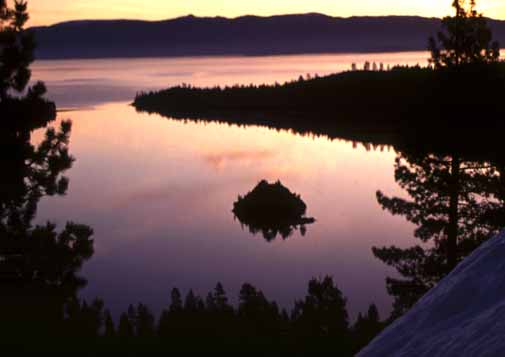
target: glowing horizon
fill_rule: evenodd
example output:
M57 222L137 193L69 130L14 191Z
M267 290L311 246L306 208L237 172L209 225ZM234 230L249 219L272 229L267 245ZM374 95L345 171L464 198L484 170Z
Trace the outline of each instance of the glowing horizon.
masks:
M451 13L451 6L452 0L412 0L408 2L401 0L384 0L379 3L375 0L361 0L351 3L346 0L313 0L309 2L305 0L257 0L246 4L233 0L145 0L141 2L137 0L106 0L107 4L102 0L75 0L62 2L61 0L28 0L31 18L29 26L51 25L55 23L74 20L95 19L120 19L161 20L179 17L191 14L197 16L215 16L234 17L249 15L267 16L298 13L321 13L331 16L345 17L354 16L415 15L429 17L441 17ZM484 12L485 16L498 19L505 19L505 1L501 0L478 0L479 10Z

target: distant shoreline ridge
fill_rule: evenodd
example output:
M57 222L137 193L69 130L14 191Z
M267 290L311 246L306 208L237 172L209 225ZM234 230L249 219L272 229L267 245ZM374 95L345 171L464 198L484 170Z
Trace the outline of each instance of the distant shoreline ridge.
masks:
M316 12L312 12L308 13L294 13L270 15L266 16L262 15L256 15L224 16L217 15L215 16L199 16L191 14L155 20L146 19L124 18L93 19L91 18L75 19L57 22L51 24L30 26L30 29L44 28L62 25L68 25L88 23L109 22L131 22L158 23L189 19L210 19L233 20L248 18L267 19L296 16L317 16L344 20L355 19L378 18L395 18L430 19L441 20L441 18L435 16L431 17L427 17L416 15L363 15L341 16L334 16ZM505 20L489 18L489 20L500 21L505 21Z
M423 51L427 49L427 38L440 30L440 19L415 16L373 16L333 17L315 13L283 15L265 17L255 16L242 16L234 18L186 16L168 20L156 21L132 20L94 20L70 21L49 26L35 27L28 29L36 35L38 46L36 53L38 59L144 58L149 57L261 56L284 55L339 54ZM505 44L505 20L488 20L497 41Z

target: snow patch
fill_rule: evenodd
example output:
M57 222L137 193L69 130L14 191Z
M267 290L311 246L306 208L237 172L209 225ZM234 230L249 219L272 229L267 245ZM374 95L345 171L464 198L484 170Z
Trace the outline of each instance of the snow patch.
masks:
M447 357L458 356L503 356L505 352L505 231L496 237L486 242L467 258L450 274L428 293L404 316L396 321L359 353L359 357L374 356L442 356Z

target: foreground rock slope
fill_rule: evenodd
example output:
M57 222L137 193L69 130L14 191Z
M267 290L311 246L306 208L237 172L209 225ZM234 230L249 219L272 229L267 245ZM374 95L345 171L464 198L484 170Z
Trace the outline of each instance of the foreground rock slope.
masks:
M410 312L390 326L357 356L432 356L504 356L505 346L505 231L484 244L462 263L414 306Z

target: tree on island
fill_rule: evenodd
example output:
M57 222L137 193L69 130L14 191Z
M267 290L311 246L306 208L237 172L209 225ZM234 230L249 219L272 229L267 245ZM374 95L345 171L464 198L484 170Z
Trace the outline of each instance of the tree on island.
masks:
M307 206L298 194L293 193L279 181L272 184L263 179L253 190L243 197L240 195L234 205L233 213L240 222L248 227L251 233L255 234L261 232L264 238L269 242L274 240L280 234L284 240L292 235L294 231L300 229L302 235L306 234L306 225L315 223L315 219L306 217Z
M494 62L498 61L500 54L499 42L492 40L492 33L483 15L476 10L476 4L475 0L466 1L464 0L454 0L453 5L455 12L455 16L449 17L445 17L442 21L443 30L437 34L437 38L431 37L429 40L429 49L431 53L430 63L436 68L460 66L465 64L484 63Z

